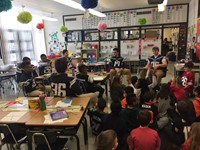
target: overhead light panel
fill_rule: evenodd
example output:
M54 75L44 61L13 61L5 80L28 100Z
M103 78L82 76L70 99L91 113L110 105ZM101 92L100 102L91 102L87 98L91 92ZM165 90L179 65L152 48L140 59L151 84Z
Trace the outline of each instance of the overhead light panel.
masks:
M40 17L44 20L53 21L58 21L58 19L56 18L44 16Z
M81 5L81 4L76 2L72 0L52 0L54 1L67 6L77 9L82 11L86 11L85 10ZM89 12L94 15L100 17L106 17L106 15L100 12L93 9L89 9Z

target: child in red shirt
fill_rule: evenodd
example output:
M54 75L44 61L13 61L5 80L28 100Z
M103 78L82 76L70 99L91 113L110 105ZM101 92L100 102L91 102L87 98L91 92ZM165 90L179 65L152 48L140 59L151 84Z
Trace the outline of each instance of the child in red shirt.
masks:
M193 94L194 82L195 76L194 78L194 73L192 72L193 64L190 60L189 62L185 63L184 70L182 77L182 83L185 89L185 91L187 95L187 96L191 96Z
M185 91L182 83L182 78L178 76L178 77L175 78L172 82L170 86L171 89L173 93L177 100L177 101L180 100L187 98L186 97Z
M194 93L195 97L196 97L194 101L193 102L194 107L195 111L196 117L200 117L200 86L199 86L195 88Z

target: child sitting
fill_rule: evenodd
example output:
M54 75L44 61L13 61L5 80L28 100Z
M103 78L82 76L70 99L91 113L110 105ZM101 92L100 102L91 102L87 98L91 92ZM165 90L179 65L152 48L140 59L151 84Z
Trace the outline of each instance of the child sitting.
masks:
M129 137L128 136L128 141L129 149L132 150L151 150L159 150L160 148L160 143L161 145L160 139L157 132L156 131L149 128L148 127L149 123L150 124L151 119L151 115L149 111L147 110L141 110L139 113L138 118L138 122L139 120L140 127L132 130Z
M200 86L196 87L194 91L195 99L193 102L194 107L196 116L196 119L197 117L199 121L200 119Z
M98 98L102 98L104 93L104 89L100 86L93 83L94 81L93 82L93 77L89 76L87 71L87 67L83 64L80 64L78 67L79 74L76 75L77 79L81 79L83 81L84 87L85 88L87 93L94 92L92 93L97 92L99 92Z
M125 108L127 104L126 99L126 98L129 94L133 94L133 88L131 86L127 86L126 88L125 86L123 97L124 95L124 97L121 102L122 106L122 108ZM134 97L136 96L134 95L133 95Z
M110 95L112 100L116 98L116 97L121 101L123 99L124 87L121 85L120 76L117 76L117 74L114 78L110 88Z
M92 131L93 135L97 136L102 130L102 121L103 117L107 114L104 111L104 110L106 106L106 102L105 100L101 98L102 99L99 99L97 104L97 108L89 109L88 111L88 115L90 116Z
M194 64L190 61L186 63L184 67L184 71L182 77L182 83L183 85L187 96L191 96L193 94L194 82L195 76L194 78L194 73L192 71L193 65Z
M178 76L171 82L171 83L170 87L173 93L176 98L176 100L182 100L186 98L186 96L183 84L182 83L182 78Z
M97 146L97 150L116 150L118 146L118 141L116 132L113 130L107 130L102 132L98 135L96 144Z
M19 82L23 87L24 85L24 89L27 95L30 96L38 96L40 94L44 93L43 91L45 90L45 86L40 84L37 85L34 78L38 76L36 74L34 77L33 71L34 71L32 66L30 62L27 62L23 63L23 71L20 78Z
M140 126L139 125L137 118L139 112L139 108L138 107L136 98L134 94L132 92L130 95L129 93L126 97L126 101L127 103L126 108L122 109L121 114L120 112L120 116L125 123L127 127L126 129L127 133L128 134L129 134L131 130L136 128Z

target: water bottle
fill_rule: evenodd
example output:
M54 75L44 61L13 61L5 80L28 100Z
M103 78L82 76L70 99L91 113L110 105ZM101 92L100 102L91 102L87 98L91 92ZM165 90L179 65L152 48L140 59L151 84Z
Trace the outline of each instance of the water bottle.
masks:
M45 94L40 94L39 96L40 110L42 111L46 110L46 107L45 96L46 98Z

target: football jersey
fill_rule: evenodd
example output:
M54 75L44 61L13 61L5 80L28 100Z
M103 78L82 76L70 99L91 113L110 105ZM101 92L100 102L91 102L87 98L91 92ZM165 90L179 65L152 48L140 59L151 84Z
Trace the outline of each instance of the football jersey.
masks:
M67 96L74 97L79 95L82 94L82 91L80 86L78 82L75 78L71 77L68 77L66 73L65 75L64 73L63 74L59 74L59 75L56 74L52 74L51 79L51 87L55 97L65 97Z
M182 76L182 83L185 88L188 92L192 92L194 87L194 78L195 80L194 73L192 72L184 72Z
M124 58L122 57L112 57L110 60L110 67L111 69L118 68L124 68L124 61L123 63Z
M154 67L154 66L158 64L162 64L162 60L166 58L165 57L160 55L159 54L156 58L153 54L153 56L149 57L147 60L149 64L150 64L153 69ZM166 70L167 67L159 67L156 69L161 70Z

